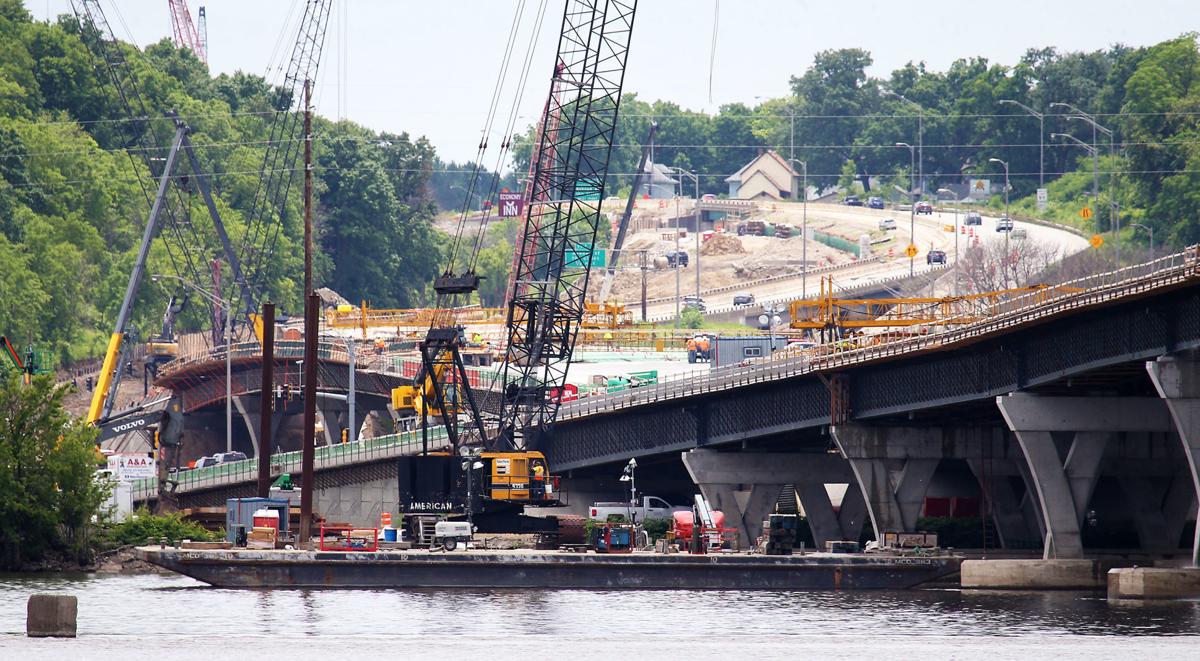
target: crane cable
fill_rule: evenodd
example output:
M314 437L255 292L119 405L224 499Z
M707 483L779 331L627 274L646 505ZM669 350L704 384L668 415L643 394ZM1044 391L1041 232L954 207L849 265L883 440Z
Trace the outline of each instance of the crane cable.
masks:
M536 49L536 40L541 31L548 4L547 0L541 0L536 22L532 31L520 74L519 85L513 96L505 133L506 138L497 156L496 167L493 169L489 200L496 194L500 179L500 169L504 164L512 148L515 137L514 132L519 115L518 110L519 103L524 97ZM469 263L471 272L475 270L480 253L483 247L487 229L492 217L489 209L485 214L480 227ZM531 147L531 159L536 156L532 150L538 149L536 144Z
M477 151L463 204L447 261L445 274L452 274L457 261L470 208L471 199L480 176L483 158L488 146L488 137L491 133L497 108L510 64L524 9L525 0L519 0L513 16L502 59L500 69L497 74L480 141ZM443 301L439 301L439 307L444 307Z

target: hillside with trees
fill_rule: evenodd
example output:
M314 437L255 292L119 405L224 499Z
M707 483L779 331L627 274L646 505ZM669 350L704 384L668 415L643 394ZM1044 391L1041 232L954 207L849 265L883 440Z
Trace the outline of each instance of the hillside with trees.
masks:
M896 142L917 143L919 126L924 142L921 163L927 193L969 177L1003 178L992 157L1010 162L1014 206L1031 215L1039 171L1039 123L1005 98L1045 112L1045 175L1050 192L1049 216L1077 224L1081 204L1105 210L1116 196L1127 241L1146 240L1128 229L1134 221L1154 228L1156 243L1178 246L1200 241L1200 53L1194 33L1158 44L1074 53L1034 48L1013 65L967 56L940 72L912 63L882 78L869 75L871 53L855 48L821 52L790 81L791 95L753 105L727 104L714 114L693 113L669 101L648 101L630 93L623 100L607 195L626 193L650 121L660 122L654 160L698 173L703 193L724 193L726 178L766 147L808 162L809 183L822 189L851 183L869 194L891 194L910 180L910 152ZM150 176L141 157L131 157L128 117L80 36L74 16L36 23L18 0L0 0L0 331L18 343L32 341L65 362L102 353L129 276L149 207L143 187ZM432 301L429 285L440 266L448 239L431 225L436 212L479 208L481 200L465 198L471 164L442 161L427 139L372 131L351 121L313 121L318 236L317 283L378 307L424 305ZM294 100L262 77L245 73L212 75L195 56L164 39L143 49L122 45L155 118L150 123L165 143L174 129L166 111L176 111L193 129L192 137L235 245L241 245L247 233L269 143L271 118L295 107ZM302 257L301 192L297 184L271 215L281 228L264 277L264 293L288 311L298 311ZM517 224L505 222L485 245L480 258L486 304L502 304ZM1055 101L1081 108L1115 131L1112 147L1100 140L1100 200L1090 201L1092 162L1084 148L1049 139L1053 131L1091 141L1090 127L1069 119ZM143 284L132 321L145 335L154 332L172 290L159 282ZM502 186L515 188L527 170L534 128L527 127ZM184 228L208 223L202 198L193 191L181 195ZM151 252L149 273L180 273L177 258L159 241ZM189 305L179 324L184 331L210 325L204 304ZM1109 214L1097 213L1084 229L1108 231ZM195 250L210 259L219 255L219 247L206 241Z

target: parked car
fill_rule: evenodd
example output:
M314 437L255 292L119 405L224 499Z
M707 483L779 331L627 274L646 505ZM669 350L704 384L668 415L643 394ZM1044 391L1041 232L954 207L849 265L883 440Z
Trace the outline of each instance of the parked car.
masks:
M665 254L669 267L674 268L678 266L687 267L689 263L689 254L685 251L671 251Z
M982 217L980 213L976 211L968 211L965 216L964 225L969 226L975 225L978 226L982 226Z
M920 214L933 215L933 207L931 203L925 201L917 202L915 209L915 213Z
M1014 223L1009 217L1002 217L997 221L996 232L1011 232L1014 228Z
M851 195L844 197L843 203L848 206L856 206L860 207L864 205L862 201L858 196Z
M739 307L753 305L755 302L755 297L753 293L747 292L739 292L734 295L733 300L733 305Z
M670 519L674 512L691 512L691 507L675 506L660 498L651 496L644 496L639 504L632 504L628 502L593 502L589 508L588 518L595 521L605 522L611 517L634 522L643 522L649 519Z
M932 250L927 253L927 265L940 264L946 264L946 255L945 251L939 250Z
M682 301L684 309L693 308L701 312L706 311L706 306L704 300L700 297L693 295L688 295L683 297Z
M878 224L879 230L886 231L897 230L897 225L895 219L889 218L885 219L881 219Z
M868 197L867 206L872 209L877 209L881 210L885 208L884 202L882 198L877 196L873 196L869 198Z

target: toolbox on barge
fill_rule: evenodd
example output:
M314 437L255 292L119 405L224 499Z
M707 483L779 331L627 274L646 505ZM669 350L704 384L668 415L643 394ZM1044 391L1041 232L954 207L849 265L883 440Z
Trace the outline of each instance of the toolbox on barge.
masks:
M905 557L886 555L815 554L788 556L737 554L696 555L639 553L620 555L601 555L519 550L507 551L432 552L420 550L368 552L334 552L278 550L193 550L142 546L137 553L146 561L221 588L503 588L626 589L757 589L771 590L812 589L906 589L958 572L959 557Z

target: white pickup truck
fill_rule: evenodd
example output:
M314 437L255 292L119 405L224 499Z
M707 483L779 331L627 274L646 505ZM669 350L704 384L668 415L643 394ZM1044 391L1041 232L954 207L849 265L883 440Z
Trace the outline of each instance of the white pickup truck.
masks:
M661 498L650 496L644 496L639 504L632 504L628 502L595 502L589 507L588 518L602 522L607 521L610 516L618 516L627 521L638 522L643 522L649 519L670 519L675 511L691 511L691 507L681 506L673 506Z

